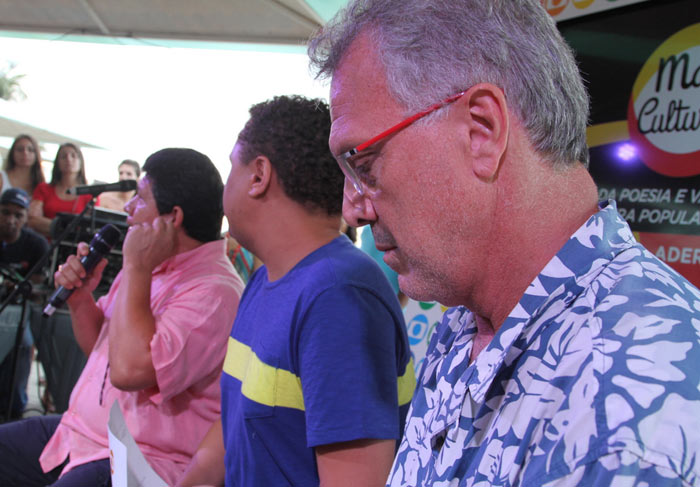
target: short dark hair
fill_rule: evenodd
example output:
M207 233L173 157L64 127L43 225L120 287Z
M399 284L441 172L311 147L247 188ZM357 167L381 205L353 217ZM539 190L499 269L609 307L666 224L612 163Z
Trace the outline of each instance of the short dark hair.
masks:
M268 158L275 170L277 177L286 195L291 199L313 210L321 210L330 215L340 215L342 207L344 176L329 150L328 143L331 121L328 105L321 99L309 99L299 96L277 96L271 100L254 105L250 109L250 118L239 135L238 141L244 163L248 163L261 154Z
M223 213L223 185L221 176L209 157L195 150L183 148L167 148L156 152L148 157L143 167L150 184L159 213L164 214L169 213L178 205L184 212L183 227L188 236L202 242L218 240L220 236Z
M134 160L128 159L124 159L118 166L118 168L122 166L123 165L127 165L132 167L133 168L137 178L140 177L141 172L141 168L138 162Z

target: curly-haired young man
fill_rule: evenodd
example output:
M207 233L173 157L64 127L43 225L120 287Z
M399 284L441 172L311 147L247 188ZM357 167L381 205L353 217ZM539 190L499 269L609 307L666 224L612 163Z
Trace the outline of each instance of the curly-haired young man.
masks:
M224 207L232 236L266 263L250 278L234 323L222 377L222 411L226 485L246 486L311 485L384 485L415 383L402 313L396 295L376 263L340 234L343 176L327 147L331 118L325 102L297 97L279 97L252 107L251 116L231 153L231 170L224 193ZM221 430L212 429L180 485L219 484L224 478Z

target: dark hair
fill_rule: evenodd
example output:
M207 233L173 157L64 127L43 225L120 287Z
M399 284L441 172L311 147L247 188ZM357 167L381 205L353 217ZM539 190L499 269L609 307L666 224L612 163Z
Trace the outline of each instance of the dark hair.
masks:
M140 177L141 171L140 165L137 161L129 159L125 159L117 166L120 167L123 165L126 165L131 166L134 170L137 178Z
M167 148L156 152L148 157L143 167L149 182L159 213L164 214L169 213L178 205L184 213L183 228L188 236L202 242L218 240L220 236L223 213L223 184L220 174L210 159L205 155L195 150L183 148Z
M36 157L35 161L31 168L31 184L33 190L40 183L45 182L44 176L41 167L41 155L39 146L36 140L31 136L27 134L19 134L14 140L9 150L8 157L4 169L8 172L12 171L16 166L16 162L14 158L14 150L19 141L24 139L28 140L34 149Z
M59 146L54 162L50 183L52 185L56 185L61 180L62 176L61 170L58 163L61 152L64 148L73 148L76 152L79 158L81 165L78 177L78 183L83 185L87 184L87 178L86 180L84 157L79 147L73 143L67 142L69 143L64 143Z
M328 147L328 141L330 130L330 112L327 104L319 99L309 99L299 96L279 96L268 101L254 105L250 110L250 118L239 135L238 141L244 163L248 163L261 154L269 159L276 172L278 181L289 198L313 210L321 210L330 215L341 214L342 206L344 177Z

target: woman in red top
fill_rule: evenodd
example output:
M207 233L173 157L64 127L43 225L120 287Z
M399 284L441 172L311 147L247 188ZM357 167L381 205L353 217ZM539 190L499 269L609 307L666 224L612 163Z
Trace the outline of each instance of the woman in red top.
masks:
M78 147L71 143L64 143L59 147L54 164L50 183L40 183L34 191L30 205L28 225L45 236L50 236L51 222L58 212L80 213L91 199L90 195L75 196L67 194L67 190L76 186L87 184L84 165L84 159L82 153Z

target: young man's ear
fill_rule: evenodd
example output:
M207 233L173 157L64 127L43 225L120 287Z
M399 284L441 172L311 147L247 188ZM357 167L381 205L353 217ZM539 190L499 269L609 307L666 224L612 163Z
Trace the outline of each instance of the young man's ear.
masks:
M272 166L267 156L260 155L248 164L250 171L249 180L248 195L255 198L263 196L269 188L272 176Z
M469 145L473 163L473 171L480 179L491 180L496 176L506 149L509 133L509 114L504 93L499 87L488 83L480 83L469 89L460 101L466 110L468 126Z
M175 228L179 228L182 226L184 219L184 213L181 207L177 206L174 206L170 214L172 217L172 221Z

